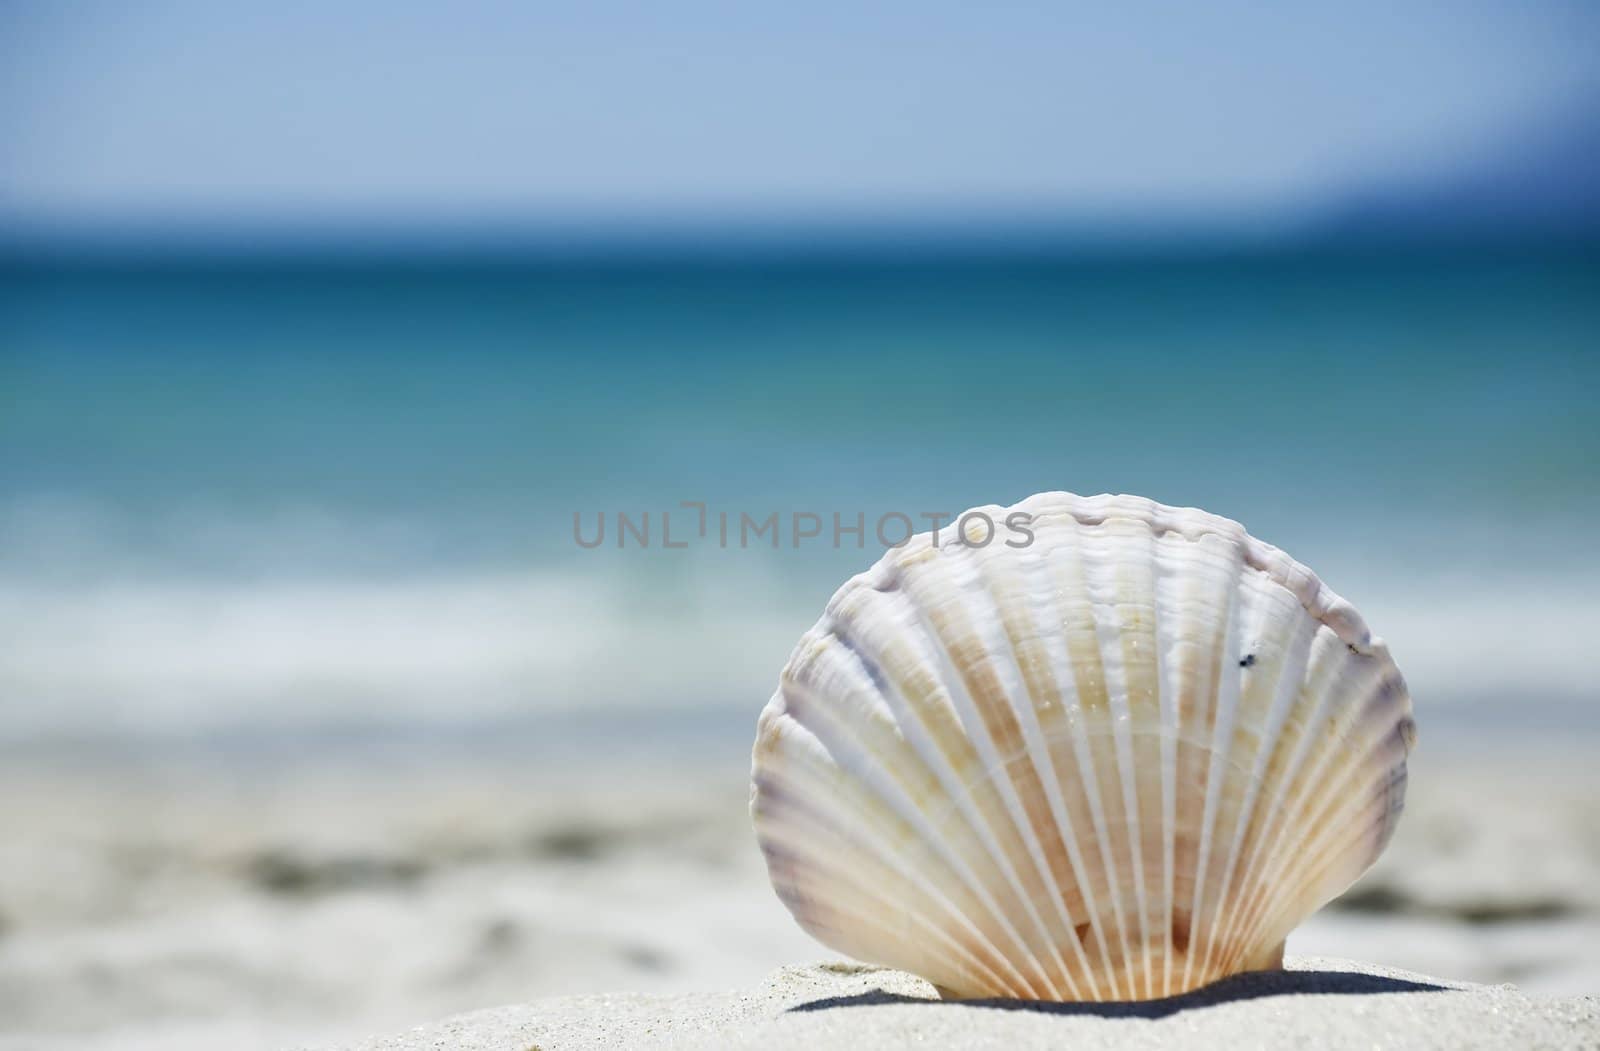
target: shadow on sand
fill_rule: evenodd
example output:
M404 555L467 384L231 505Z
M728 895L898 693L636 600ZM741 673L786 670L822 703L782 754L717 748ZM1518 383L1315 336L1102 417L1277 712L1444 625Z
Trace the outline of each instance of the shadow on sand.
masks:
M1064 1003L998 999L950 1001L913 997L876 990L861 994L823 998L794 1006L790 1011L801 1012L887 1004L913 1004L936 1005L955 1002L963 1006L1064 1015L1091 1015L1112 1018L1160 1018L1186 1010L1271 996L1302 994L1329 994L1358 995L1449 991L1446 986L1346 971L1295 970L1239 974L1183 995L1148 1001L1132 1001Z

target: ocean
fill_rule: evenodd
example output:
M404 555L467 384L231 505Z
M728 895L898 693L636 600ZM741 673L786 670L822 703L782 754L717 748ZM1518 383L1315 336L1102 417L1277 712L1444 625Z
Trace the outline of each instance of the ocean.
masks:
M1226 514L1315 568L1388 638L1419 699L1475 713L1566 725L1600 720L1584 636L1600 626L1591 530L1600 506L1600 253L1591 244L1087 254L885 256L817 253L646 258L274 258L12 261L0 269L0 684L0 739L101 738L495 724L537 713L649 712L661 719L753 719L790 647L836 587L911 523L1048 489L1130 492ZM776 514L775 532L742 535Z

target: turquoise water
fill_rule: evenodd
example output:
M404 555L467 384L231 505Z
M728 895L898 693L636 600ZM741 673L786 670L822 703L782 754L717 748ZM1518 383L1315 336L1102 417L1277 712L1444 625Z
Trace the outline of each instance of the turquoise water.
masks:
M0 424L0 498L78 494L137 511L191 499L250 509L290 500L356 508L409 510L460 523L516 511L518 542L560 541L566 512L700 498L800 506L960 507L1049 487L1131 490L1276 518L1355 500L1421 511L1479 511L1516 500L1540 518L1591 511L1600 431L1591 403L1600 381L1600 256L1569 251L1484 257L1311 255L1172 261L727 266L266 267L7 271L0 282L5 404Z
M672 617L691 592L702 613L758 572L801 629L841 577L864 567L876 552L822 540L772 551L668 550L577 547L572 516L665 511L687 500L754 515L952 512L1049 488L1132 492L1221 512L1361 590L1365 574L1575 574L1593 566L1591 523L1600 507L1600 251L1568 246L1474 251L1236 253L1161 259L1014 259L584 262L11 265L0 273L0 580L80 594L223 581L247 596L290 581L336 584L467 572L489 578L538 570L637 583L638 604ZM33 664L28 690L49 694Z

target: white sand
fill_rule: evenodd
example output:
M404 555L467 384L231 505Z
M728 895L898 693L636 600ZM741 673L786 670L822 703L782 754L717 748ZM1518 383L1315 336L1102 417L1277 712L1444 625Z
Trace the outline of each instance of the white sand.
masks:
M345 1047L339 1051L517 1051L594 1048L1004 1048L1116 1049L1353 1047L1466 1048L1580 1048L1600 1044L1600 998L1534 999L1511 987L1450 983L1406 972L1329 958L1292 958L1286 972L1245 975L1184 997L1142 1004L1084 1005L1029 1005L1006 1001L940 1003L927 983L901 972L836 964L785 968L757 988L726 993L661 996L610 994L558 998L473 1013Z
M770 889L746 814L747 756L720 763L679 762L671 771L622 762L540 771L479 761L355 767L343 762L251 773L232 768L48 767L14 757L0 765L0 1051L278 1051L285 1047L338 1045L492 1005L625 990L643 996L606 996L620 1020L665 1010L681 994L726 1015L739 1001L696 992L749 986L776 968L823 952L794 923ZM1418 754L1410 808L1390 851L1343 903L1314 917L1289 937L1290 953L1372 960L1461 981L1514 984L1532 996L1570 997L1600 992L1600 814L1591 762L1505 754L1451 766L1436 748Z

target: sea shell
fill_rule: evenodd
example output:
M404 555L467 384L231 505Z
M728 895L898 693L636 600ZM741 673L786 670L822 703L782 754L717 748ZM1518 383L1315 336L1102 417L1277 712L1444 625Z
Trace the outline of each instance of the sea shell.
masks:
M1365 871L1387 843L1403 804L1407 756L1416 736L1407 689L1386 647L1313 572L1226 518L1135 497L1044 493L1009 508L981 507L938 535L921 534L842 586L794 651L760 720L753 761L752 816L775 889L800 924L822 943L853 957L921 974L950 996L1069 1000L1145 999L1181 993L1237 972L1279 966L1286 934ZM1004 524L1020 511L1033 540Z

